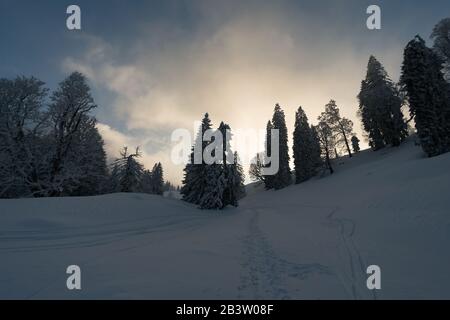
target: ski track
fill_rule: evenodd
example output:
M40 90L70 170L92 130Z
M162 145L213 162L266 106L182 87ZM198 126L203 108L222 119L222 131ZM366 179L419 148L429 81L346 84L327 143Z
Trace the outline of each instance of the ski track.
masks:
M354 300L365 299L376 299L377 297L374 290L370 291L366 286L366 280L367 276L365 268L366 265L354 241L353 236L355 234L356 224L353 220L345 218L337 218L336 215L340 208L336 207L327 215L327 220L331 222L332 225L338 228L342 246L347 257L350 272L343 272L343 276L346 287L350 287L352 296Z
M241 264L242 271L238 294L239 299L295 299L295 292L291 293L286 285L293 278L303 280L314 274L337 276L352 299L377 299L375 292L368 290L365 285L367 276L363 259L353 239L356 228L355 222L347 218L337 218L337 212L342 209L337 207L326 207L332 211L325 218L327 224L338 231L340 238L340 255L343 260L340 267L332 268L317 263L303 264L293 263L277 255L266 235L262 231L259 225L260 212L255 208L244 209L241 213L252 215L248 221L247 234L242 240L243 248L243 260ZM185 231L195 229L207 221L206 217L197 215L175 216L168 215L122 222L90 226L61 228L46 230L22 230L13 232L4 230L0 232L0 252L22 252L63 249L93 247L102 245L136 236L157 232L165 232L178 229L180 225L184 225ZM48 284L26 298L32 298L52 285ZM319 208L326 208L322 206L313 206Z
M332 271L327 267L316 263L310 264L299 264L291 262L281 258L276 254L267 238L261 230L259 226L259 212L255 209L246 210L252 214L252 216L249 221L248 228L248 234L243 240L243 248L244 260L242 263L243 272L241 276L241 283L238 289L240 299L275 299L280 300L293 298L289 293L285 284L291 278L305 279L312 274L333 275Z
M149 233L175 230L178 230L180 224L184 224L185 230L184 232L189 232L200 227L204 224L192 223L199 221L205 222L207 217L197 216L184 216L185 219L180 219L180 216L174 215L170 215L166 216L158 216L155 218L170 218L174 219L159 225L149 224L153 227L145 226L136 229L136 225L129 223L129 226L119 230L120 236L111 238L103 241L91 240L87 243L73 242L70 246L59 244L51 246L44 246L44 245L32 247L10 248L0 248L0 253L3 249L9 252L23 252L39 250L68 249L73 248L94 247L125 239L129 239L132 236L137 236ZM43 292L51 288L56 285L57 281L52 281L39 288L29 295L25 297L25 300L30 300L36 298ZM109 258L111 252L106 252L99 255L94 259L88 259L82 263L85 267L97 263L105 258ZM150 240L137 245L115 250L117 252L133 250L147 245L155 240ZM75 235L66 235L65 237L61 237L52 238L53 241L59 241L61 238L84 237L86 234L79 234ZM98 226L93 226L90 228L95 228L108 226L109 227L118 225L116 223L111 223ZM151 218L137 219L132 221L133 223L151 220L156 217ZM108 235L114 234L114 232L105 229L101 234ZM77 227L73 228L64 228L62 232L74 229L83 228L82 227ZM166 226L172 226L169 228ZM130 226L132 227L130 231Z
M195 216L164 216L141 219L134 221L78 227L60 228L53 230L23 230L14 232L8 231L4 231L0 232L0 252L19 252L42 251L58 249L85 248L103 245L122 240L130 238L128 237L143 235L156 232L165 232L177 229L181 223L187 228L195 226L197 221L205 220L209 217ZM155 223L156 218L163 218L161 222ZM9 243L15 244L20 243L20 245L9 245ZM77 231L82 229L84 232Z

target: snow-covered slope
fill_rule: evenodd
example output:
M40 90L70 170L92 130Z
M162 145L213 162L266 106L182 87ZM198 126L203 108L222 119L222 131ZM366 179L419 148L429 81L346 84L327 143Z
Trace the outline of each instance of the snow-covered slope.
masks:
M116 194L87 198L0 200L0 298L149 298L153 299L240 298L273 298L277 299L322 298L363 299L386 298L450 298L450 154L429 159L423 157L421 150L410 141L397 149L387 149L379 152L363 151L351 159L343 158L336 162L336 174L277 191L255 191L242 200L240 208L221 211L201 211L179 200L140 194ZM66 287L66 267L73 264L80 265L82 274L82 291L69 291ZM380 265L382 289L375 293L366 288L366 267L372 264Z

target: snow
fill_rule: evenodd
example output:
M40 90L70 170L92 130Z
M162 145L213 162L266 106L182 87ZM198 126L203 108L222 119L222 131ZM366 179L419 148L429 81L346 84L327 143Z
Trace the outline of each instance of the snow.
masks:
M399 148L389 148L376 152L364 151L351 158L341 158L334 163L336 173L331 176L321 177L277 191L263 191L259 184L251 185L252 192L240 202L240 208L228 208L223 211L203 211L176 199L175 194L167 197L141 194L113 194L95 197L0 200L0 299L90 298L199 299L326 299L407 299L450 298L450 196L450 153L433 158L425 158L420 148L410 140ZM81 266L82 289L70 291L66 288L66 267L73 264ZM366 288L366 267L373 264L381 267L381 290L371 291Z

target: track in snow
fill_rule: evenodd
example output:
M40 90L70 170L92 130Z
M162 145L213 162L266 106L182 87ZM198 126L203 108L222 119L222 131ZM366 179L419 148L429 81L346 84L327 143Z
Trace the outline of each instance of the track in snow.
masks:
M367 265L364 262L359 250L355 244L353 237L357 226L353 220L344 218L337 218L336 214L340 209L339 207L335 207L327 217L327 220L331 222L332 225L338 228L341 240L342 248L343 248L348 259L349 272L341 272L344 279L342 279L346 288L350 290L352 297L357 300L362 299L376 299L376 295L375 291L370 291L366 286L367 275L366 270Z
M299 264L290 262L278 256L272 247L269 241L259 227L259 212L255 208L247 211L252 214L248 227L248 235L244 238L243 243L244 262L242 262L243 272L239 289L239 298L256 299L289 299L296 298L291 296L287 289L286 284L291 278L305 279L312 274L320 274L333 275L332 271L327 267L316 263L310 264Z

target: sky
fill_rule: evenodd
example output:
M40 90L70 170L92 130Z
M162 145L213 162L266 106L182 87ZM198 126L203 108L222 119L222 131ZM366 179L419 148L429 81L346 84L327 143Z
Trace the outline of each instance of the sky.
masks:
M170 158L175 142L170 141L174 129L183 128L193 131L194 121L200 120L205 112L209 113L214 126L225 120L233 129L264 129L277 102L284 108L291 144L295 112L300 105L313 125L330 99L336 100L342 115L353 120L355 133L363 140L360 122L356 115L358 108L357 94L366 69L369 56L373 55L382 63L393 80L398 82L404 46L418 33L430 44L429 36L436 22L450 15L450 2L446 0L423 1L307 0L286 1L218 0L183 0L146 1L140 0L48 1L0 0L0 77L12 78L19 75L34 76L45 82L51 90L74 70L86 74L98 107L95 112L109 159L116 157L123 146L140 147L143 154L142 161L148 169L157 161L162 161L166 178L177 185L181 182L183 165L174 165ZM76 3L81 9L81 30L68 30L66 26L66 7ZM381 7L381 30L370 30L366 27L367 7L373 3ZM238 150L245 159L253 156L245 149Z

